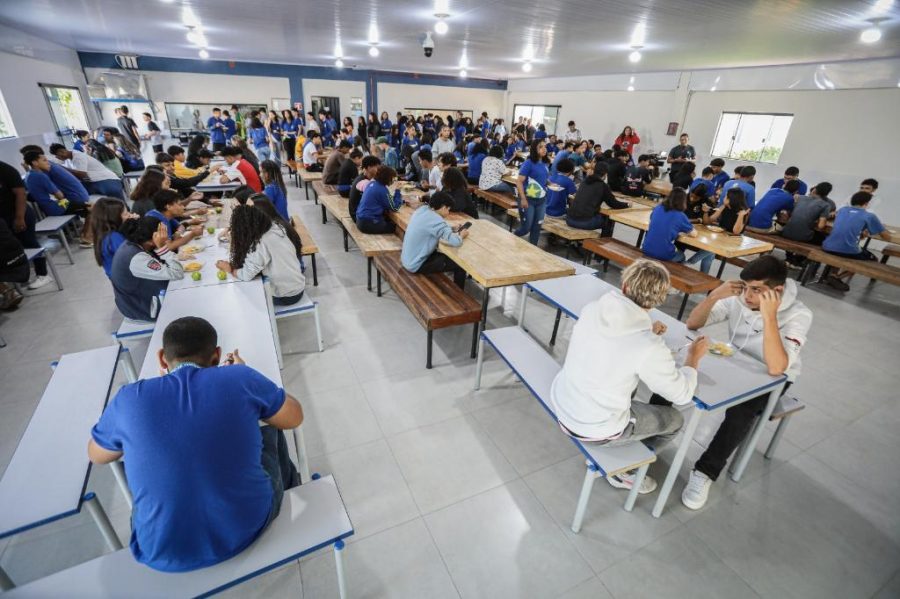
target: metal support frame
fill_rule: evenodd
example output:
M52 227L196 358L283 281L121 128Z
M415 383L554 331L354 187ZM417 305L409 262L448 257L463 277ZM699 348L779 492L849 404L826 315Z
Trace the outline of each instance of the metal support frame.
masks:
M114 529L107 515L95 493L91 492L84 496L84 504L97 526L107 545L113 551L117 551L124 548Z
M558 307L557 310L553 330L549 344L550 346L554 346L557 338L557 335L560 324L562 314L562 310Z

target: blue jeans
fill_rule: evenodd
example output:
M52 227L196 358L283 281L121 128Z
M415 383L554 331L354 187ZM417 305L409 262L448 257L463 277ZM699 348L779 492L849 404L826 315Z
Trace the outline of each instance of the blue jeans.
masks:
M262 441L261 466L270 480L273 491L273 499L268 518L264 528L268 526L278 515L282 502L284 491L300 485L301 481L289 454L286 438L283 431L270 426L262 426L260 430Z
M515 190L511 185L505 182L501 181L501 182L491 187L486 191L514 194Z
M121 181L117 179L109 179L100 181L88 182L86 186L89 193L94 194L117 198L124 200L125 199L123 186Z
M523 210L520 203L519 211L520 217L520 227L515 231L515 235L522 237L528 234L530 243L537 246L539 241L541 229L545 214L546 206L546 197L539 199L529 199L527 208Z
M598 214L589 219L583 220L574 219L566 215L566 224L571 227L584 230L593 230L600 229L601 233L601 237L611 237L613 232L614 222L604 215Z
M259 162L266 160L271 160L272 156L271 149L268 145L254 148L258 158Z
M686 255L683 251L676 249L675 257L670 262L693 264L700 262L700 268L701 272L708 274L716 255L711 252L703 250L696 251L690 259L686 259Z

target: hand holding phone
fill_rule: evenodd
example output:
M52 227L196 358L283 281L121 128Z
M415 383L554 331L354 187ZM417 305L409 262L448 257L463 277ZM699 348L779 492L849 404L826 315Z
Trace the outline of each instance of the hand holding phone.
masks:
M472 226L472 222L471 221L467 221L459 226L456 230L457 233L464 231Z

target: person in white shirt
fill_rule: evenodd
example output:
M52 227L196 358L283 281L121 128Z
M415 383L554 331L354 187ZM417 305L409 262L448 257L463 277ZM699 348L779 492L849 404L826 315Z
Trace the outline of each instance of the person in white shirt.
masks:
M259 208L253 205L238 205L232 212L230 225L231 231L230 261L218 260L216 267L242 281L249 281L261 273L269 279L272 289L273 301L274 305L292 305L301 300L305 287L305 279L300 266L301 250L299 238L295 235L291 236L281 224L273 222L272 218Z
M653 450L657 450L676 435L684 423L680 412L670 405L652 405L631 401L639 382L676 405L691 404L698 379L698 365L708 348L708 339L699 335L688 347L684 365L679 367L662 337L666 329L664 323L652 321L649 311L666 300L670 284L668 271L658 262L642 259L636 261L623 271L621 289L610 291L584 308L573 330L564 366L551 385L551 401L559 423L564 432L582 441L612 446L641 441ZM617 488L630 489L634 482L634 473L607 477L608 483ZM651 477L645 476L640 489L641 494L653 492L657 485Z
M498 122L493 132L494 136L499 135L502 137L501 138L506 136L507 132L503 119L498 119Z
M503 159L503 148L499 145L495 145L490 148L487 156L482 163L482 169L478 184L479 188L483 190L514 194L515 190L513 186L503 181L502 178L507 172L507 167Z
M568 121L568 130L564 133L563 141L569 141L576 142L581 141L582 137L581 130L577 129L574 121Z
M443 172L448 168L457 166L457 161L455 156L451 153L441 153L436 159L434 165L430 171L428 185L430 190L441 191L443 188Z
M307 141L303 147L302 156L303 165L306 171L311 172L323 172L324 166L318 162L318 153L322 142L322 138L317 131L310 131L308 135Z
M455 144L450 138L450 128L446 126L442 126L440 130L438 139L435 140L432 145L432 152L434 156L439 156L444 153L452 153L455 149Z
M123 185L118 176L96 159L82 152L68 149L61 144L55 143L48 148L53 161L68 169L83 182L89 193L125 199Z

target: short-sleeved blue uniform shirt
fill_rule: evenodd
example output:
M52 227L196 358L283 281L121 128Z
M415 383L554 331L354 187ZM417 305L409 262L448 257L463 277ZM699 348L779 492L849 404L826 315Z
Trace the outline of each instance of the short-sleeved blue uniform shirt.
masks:
M859 245L860 236L863 230L867 230L870 235L877 235L883 232L885 228L876 215L861 208L852 206L845 206L837 211L832 231L822 244L823 249L827 251L848 254L857 254L861 252Z
M671 260L675 257L676 251L674 243L680 233L687 233L694 229L684 212L677 210L666 211L664 206L658 205L652 211L648 230L643 243L642 250L648 256L661 260Z

